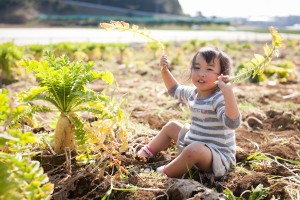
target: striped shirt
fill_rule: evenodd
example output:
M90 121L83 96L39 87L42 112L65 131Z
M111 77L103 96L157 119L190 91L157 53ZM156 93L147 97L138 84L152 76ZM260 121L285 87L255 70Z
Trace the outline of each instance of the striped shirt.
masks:
M238 127L241 123L241 115L235 120L228 118L225 114L225 106L224 97L220 89L210 96L205 98L199 98L198 95L197 88L193 87L181 85L177 85L169 90L169 94L179 100L185 103L189 106L190 112L190 117L191 121L190 130L186 134L184 140L187 145L193 142L199 142L206 145L217 152L219 154L222 161L227 170L230 168L230 165L236 163L236 159L235 156L236 150L235 133L234 129Z

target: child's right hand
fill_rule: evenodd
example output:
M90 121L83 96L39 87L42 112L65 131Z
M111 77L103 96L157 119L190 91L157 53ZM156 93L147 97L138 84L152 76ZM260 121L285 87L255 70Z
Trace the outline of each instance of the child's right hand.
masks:
M169 66L169 62L166 55L163 55L160 60L160 64L161 68L162 71L167 70Z

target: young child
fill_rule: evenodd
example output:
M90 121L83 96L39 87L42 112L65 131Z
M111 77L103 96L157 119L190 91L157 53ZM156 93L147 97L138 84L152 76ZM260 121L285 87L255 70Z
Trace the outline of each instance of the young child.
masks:
M190 125L184 125L175 121L168 122L149 144L145 146L138 151L138 156L148 158L155 156L158 152L168 148L172 140L176 141L179 148L179 154L176 158L166 165L157 168L157 172L163 173L169 177L179 177L186 173L192 166L196 166L202 171L208 174L212 174L216 178L224 176L225 174L236 161L235 156L235 129L241 124L241 117L231 85L228 81L231 67L231 59L223 52L214 47L204 47L199 50L193 58L191 64L191 79L194 87L179 84L168 69L169 63L166 56L162 56L160 62L162 78L170 95L184 102L189 106L191 123Z

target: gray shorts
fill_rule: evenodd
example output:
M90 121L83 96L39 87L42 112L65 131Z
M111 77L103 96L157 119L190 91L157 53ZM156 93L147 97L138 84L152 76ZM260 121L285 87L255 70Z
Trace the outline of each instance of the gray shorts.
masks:
M224 165L218 152L208 145L205 145L211 150L213 159L212 166L212 174L208 173L207 174L208 176L212 176L218 178L219 178L225 175L227 171L225 165ZM185 141L185 139L184 139L186 134L189 130L190 126L189 124L185 124L183 128L180 131L178 136L177 145L179 151L179 155L181 153L184 148L190 144L189 142Z

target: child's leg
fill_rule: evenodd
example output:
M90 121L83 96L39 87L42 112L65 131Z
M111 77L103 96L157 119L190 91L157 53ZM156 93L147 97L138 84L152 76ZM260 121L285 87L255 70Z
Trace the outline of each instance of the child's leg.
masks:
M212 170L212 161L213 159L211 151L208 147L202 144L194 142L194 143L189 144L188 146L184 148L181 154L168 164L166 165L164 169L164 173L169 177L178 177L182 175L187 172L190 168L196 164L200 169L206 172L211 172Z
M180 131L183 126L181 123L173 121L171 121L167 123L162 129L153 139L147 146L142 148L138 153L138 155L143 156L145 155L145 149L146 151L148 150L154 155L158 152L165 149L169 147L170 143L172 140L177 141L178 135Z
M190 124L186 124L188 123L184 124L184 126L180 131L178 135L178 139L177 140L176 145L178 148L178 154L180 154L186 145L184 141L184 138L186 134L189 130L190 128Z
M153 151L154 152L156 153L160 151L164 150L169 147L172 140L177 141L178 135L183 126L181 123L175 121L171 121L167 123L162 129L153 139L148 145L149 146L150 146Z

